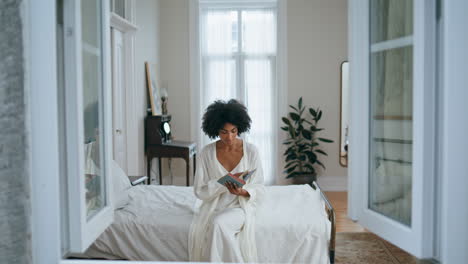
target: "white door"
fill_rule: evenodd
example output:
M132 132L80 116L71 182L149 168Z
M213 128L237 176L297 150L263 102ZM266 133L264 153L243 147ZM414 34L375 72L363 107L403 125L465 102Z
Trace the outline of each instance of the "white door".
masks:
M127 173L127 148L125 124L126 124L126 105L125 100L126 98L124 62L124 48L123 33L113 27L111 30L112 48L112 83L113 105L113 144L114 148L113 157L123 170Z
M435 1L415 0L395 1L391 0L369 1L351 1L350 11L351 31L355 35L351 37L350 61L351 65L352 92L360 95L354 96L351 126L353 136L350 140L350 169L352 185L351 196L361 196L349 198L356 202L358 222L376 234L420 258L433 258L434 203L434 125L435 107L434 100L435 62Z

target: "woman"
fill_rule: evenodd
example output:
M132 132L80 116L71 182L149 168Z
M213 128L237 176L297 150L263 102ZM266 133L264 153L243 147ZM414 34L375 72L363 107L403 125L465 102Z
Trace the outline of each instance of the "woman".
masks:
M209 105L203 117L202 128L205 134L214 139L219 136L219 140L205 146L199 155L194 185L195 195L202 201L192 223L189 240L189 255L191 261L238 262L257 262L257 257L254 228L255 222L255 210L264 195L263 172L258 152L255 146L246 142L238 137L242 133L247 132L250 128L251 119L247 113L245 106L235 100L230 100L229 102L217 101ZM237 177L243 172L249 171L256 170L243 187L238 188L228 183L224 186L216 181L228 173Z

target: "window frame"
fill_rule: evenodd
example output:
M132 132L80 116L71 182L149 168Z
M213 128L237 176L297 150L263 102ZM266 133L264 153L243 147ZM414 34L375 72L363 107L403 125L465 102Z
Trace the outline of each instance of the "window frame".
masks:
M112 14L119 17L119 18L127 21L131 24L133 24L136 22L135 7L135 0L124 0L124 15L123 17L118 14L115 11L114 13L115 4L115 0L109 0L109 9Z

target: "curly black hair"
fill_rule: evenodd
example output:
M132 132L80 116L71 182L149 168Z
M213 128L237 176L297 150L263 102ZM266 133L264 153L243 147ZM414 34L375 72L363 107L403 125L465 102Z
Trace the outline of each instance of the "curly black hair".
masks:
M241 103L234 99L232 99L227 102L222 100L218 100L208 106L203 116L202 129L209 138L214 139L218 137L219 131L223 128L226 123L230 123L237 127L238 135L245 132L249 131L251 123L251 119L247 112L247 108Z

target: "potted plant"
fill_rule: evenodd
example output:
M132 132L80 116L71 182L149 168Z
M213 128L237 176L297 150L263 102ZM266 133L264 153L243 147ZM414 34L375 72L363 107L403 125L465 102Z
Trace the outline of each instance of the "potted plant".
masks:
M308 108L308 112L304 113L306 108L302 103L302 97L300 97L297 106L289 105L293 111L289 112L287 117L281 117L285 125L280 128L288 133L288 138L282 143L288 146L284 154L286 160L285 171L287 178L293 178L293 182L297 184L311 183L317 179L317 165L325 169L324 165L319 159L320 155L327 155L327 153L321 149L320 143L331 143L335 141L329 139L317 136L318 132L324 129L317 126L322 116L322 111L318 108Z

